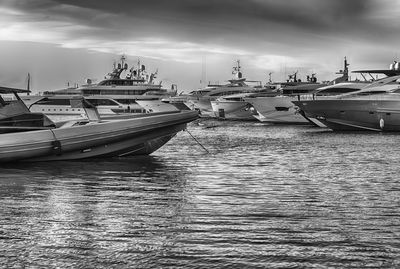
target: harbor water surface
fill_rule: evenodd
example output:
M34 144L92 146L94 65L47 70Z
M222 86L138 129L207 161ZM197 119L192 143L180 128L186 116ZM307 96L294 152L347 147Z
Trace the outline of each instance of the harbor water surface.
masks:
M15 164L2 165L0 177L0 267L9 268L299 268L400 268L400 146L400 134L360 133L337 133L309 126L276 126L251 122L205 121L189 124L188 129L209 152L200 147L187 132L181 132L167 144L150 156L78 162Z

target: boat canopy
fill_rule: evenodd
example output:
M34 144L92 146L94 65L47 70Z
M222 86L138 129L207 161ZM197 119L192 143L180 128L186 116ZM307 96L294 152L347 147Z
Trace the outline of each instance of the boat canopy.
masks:
M392 76L380 79L370 83L360 89L360 90L343 94L338 96L338 98L344 98L349 96L362 95L367 95L378 94L393 91L394 89L390 87L387 87L383 88L383 86L393 84L397 85L399 79L400 81L400 75L395 75L397 76Z
M381 70L362 70L352 71L352 73L362 73L379 74L383 74L389 77L394 76L400 75L400 70L396 70L388 69L390 70L383 69Z

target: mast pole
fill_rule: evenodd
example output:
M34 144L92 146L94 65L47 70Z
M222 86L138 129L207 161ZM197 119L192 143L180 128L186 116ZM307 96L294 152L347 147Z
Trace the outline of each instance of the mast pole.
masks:
M27 80L28 78L27 83L27 91L28 89L27 95L30 95L30 82L31 76L30 78L30 74L28 71L28 75Z

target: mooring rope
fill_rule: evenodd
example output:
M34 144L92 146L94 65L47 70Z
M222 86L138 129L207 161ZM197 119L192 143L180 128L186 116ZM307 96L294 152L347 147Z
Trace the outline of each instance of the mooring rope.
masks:
M200 145L209 155L210 153L197 139L186 129L185 131Z

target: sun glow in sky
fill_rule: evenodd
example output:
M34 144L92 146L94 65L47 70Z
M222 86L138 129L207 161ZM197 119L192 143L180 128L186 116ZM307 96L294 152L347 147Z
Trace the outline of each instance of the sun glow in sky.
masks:
M350 60L350 69L384 68L399 57L398 41L400 32L400 25L397 20L400 13L400 2L385 0L287 0L283 1L265 0L225 0L213 1L187 0L109 1L87 0L0 0L0 85L22 87L28 72L32 75L34 90L39 91L63 88L68 83L82 83L87 77L100 79L110 71L113 61L126 54L129 62L134 65L138 58L152 71L159 70L159 79L167 86L172 83L177 84L180 91L189 91L200 86L200 81L206 73L206 80L223 82L229 79L235 60L241 60L244 75L250 80L268 81L268 73L273 72L273 79L277 81L286 79L287 74L297 71L304 78L311 73L316 73L320 80L329 80L335 77L334 73L341 69L344 55Z

